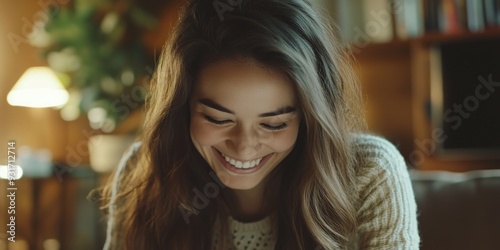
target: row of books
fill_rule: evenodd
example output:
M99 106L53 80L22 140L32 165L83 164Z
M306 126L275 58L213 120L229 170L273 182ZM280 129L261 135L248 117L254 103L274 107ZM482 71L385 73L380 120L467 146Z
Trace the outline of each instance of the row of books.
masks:
M428 32L454 33L464 31L476 32L493 27L500 27L500 0L337 0L334 8L336 8L335 15L341 34L346 41L362 43L367 41L372 42L387 42L396 38L403 39L421 36Z

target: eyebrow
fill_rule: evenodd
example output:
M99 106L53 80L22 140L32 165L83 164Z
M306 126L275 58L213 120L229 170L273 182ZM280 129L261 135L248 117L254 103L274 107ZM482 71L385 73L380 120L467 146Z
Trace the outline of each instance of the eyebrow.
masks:
M274 111L268 112L261 114L258 115L258 117L268 117L291 113L296 111L297 110L293 107L289 106L285 106ZM204 105L217 110L234 115L235 113L212 100L210 99L200 99L199 102Z

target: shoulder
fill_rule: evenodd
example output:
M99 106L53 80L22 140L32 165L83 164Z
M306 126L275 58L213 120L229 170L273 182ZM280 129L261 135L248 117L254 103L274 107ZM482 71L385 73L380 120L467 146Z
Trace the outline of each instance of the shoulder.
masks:
M112 188L111 199L113 204L116 197L119 192L125 184L123 182L125 177L130 171L130 162L136 155L142 144L141 142L134 142L124 153L114 172Z
M380 196L381 199L389 193L411 192L411 186L408 169L405 161L396 146L384 138L376 135L368 134L357 134L353 137L357 160L355 170L356 175L353 183L359 200L363 200L373 195L375 191L386 194ZM404 187L397 190L392 190L399 187Z
M120 163L124 161L126 161L130 159L133 155L137 153L137 151L141 148L142 144L142 142L141 141L137 141L133 143L129 146L129 147L125 152Z
M124 153L118 164L118 165L114 172L114 182L116 183L121 176L122 176L124 171L125 172L129 170L127 168L128 164L126 164L130 161L140 148L142 144L142 142L138 141L139 142L134 142Z
M394 144L393 144L383 137L371 134L354 134L353 138L357 161L356 171L358 176L366 175L370 173L377 174L375 173L396 174L408 175L407 166L401 154Z
M364 160L380 160L384 161L391 160L402 160L402 157L395 145L390 142L386 139L380 136L372 134L365 134L359 133L353 135L353 139L357 154Z
M356 150L358 158L354 188L356 192L356 204L359 227L358 232L362 249L382 248L387 249L418 249L419 238L416 215L416 205L407 167L403 158L395 146L384 138L378 136L365 134L359 134L354 136Z
M133 156L135 155L142 145L141 142L135 142L126 150L117 167L114 172L111 188L110 202L108 208L108 215L109 215L107 223L106 240L104 245L103 250L116 249L123 249L123 239L121 229L121 224L122 220L120 214L116 214L117 208L121 205L121 201L117 198L119 193L122 189L124 185L123 180L124 176L126 176L129 171L128 163Z

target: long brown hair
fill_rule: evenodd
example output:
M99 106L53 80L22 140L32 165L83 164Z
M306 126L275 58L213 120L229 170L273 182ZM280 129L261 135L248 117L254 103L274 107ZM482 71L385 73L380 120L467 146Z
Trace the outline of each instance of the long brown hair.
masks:
M202 190L206 184L216 180L210 168L192 144L189 131L189 99L199 69L208 63L230 57L250 58L263 65L283 72L288 76L296 91L302 117L298 139L293 150L272 173L272 178L281 178L275 219L278 225L278 239L276 249L313 249L320 247L327 249L345 248L349 237L357 230L357 222L352 194L356 160L352 134L364 127L358 88L346 53L332 34L331 30L305 0L252 0L228 1L225 8L215 5L214 1L189 1L184 8L179 22L163 49L153 81L151 95L147 105L147 116L141 136L142 145L136 155L128 162L126 174L119 178L121 184L113 204L109 204L113 182L109 183L103 194L109 205L116 207L111 215L120 226L115 228L114 236L121 233L127 249L210 249L215 232L222 236L222 243L228 242L229 233L225 225L214 231L214 224L226 225L232 198L230 189L224 188L201 209L193 204L193 189ZM285 169L282 165L294 165Z

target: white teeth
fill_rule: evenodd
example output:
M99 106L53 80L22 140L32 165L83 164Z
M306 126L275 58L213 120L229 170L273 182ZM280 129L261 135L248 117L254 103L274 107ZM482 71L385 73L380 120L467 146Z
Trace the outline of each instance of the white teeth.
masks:
M245 162L242 167L246 169L250 167L251 162Z
M239 161L237 161L228 157L221 153L225 160L236 168L245 169L251 168L256 166L261 162L262 158L252 161L243 162Z

